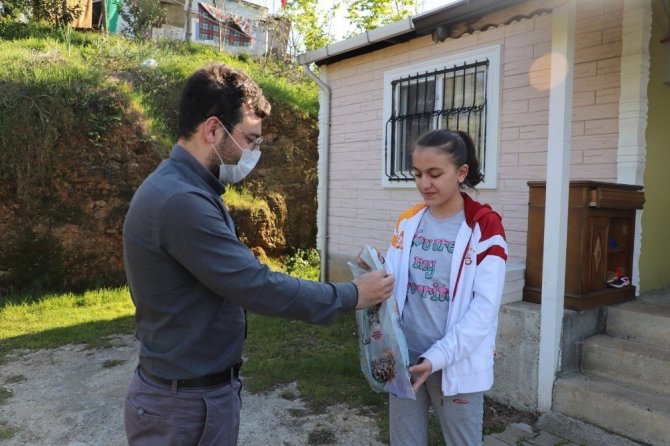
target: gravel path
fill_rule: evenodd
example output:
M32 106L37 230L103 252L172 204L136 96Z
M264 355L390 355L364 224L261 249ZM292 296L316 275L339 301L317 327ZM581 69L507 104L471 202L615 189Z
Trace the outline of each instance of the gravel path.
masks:
M9 355L0 367L0 445L33 446L120 446L126 444L123 426L123 403L127 385L137 361L138 344L131 335L113 337L112 348L88 349L83 345L69 345L52 350L16 351ZM299 397L296 384L278 388L269 393L253 395L243 391L242 418L238 445L266 445L296 446L309 444L358 445L383 445L377 440L378 432L374 420L343 405L334 406L325 414L311 414Z

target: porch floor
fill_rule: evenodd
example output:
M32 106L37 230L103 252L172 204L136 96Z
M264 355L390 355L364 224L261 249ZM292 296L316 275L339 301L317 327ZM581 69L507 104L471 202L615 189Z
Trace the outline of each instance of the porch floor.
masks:
M533 426L521 423L509 425L504 432L489 435L484 438L483 446L553 446L557 445L566 446L598 446L602 445L613 446L644 446L642 444L604 430L583 421L568 417L556 412L549 412L541 416Z

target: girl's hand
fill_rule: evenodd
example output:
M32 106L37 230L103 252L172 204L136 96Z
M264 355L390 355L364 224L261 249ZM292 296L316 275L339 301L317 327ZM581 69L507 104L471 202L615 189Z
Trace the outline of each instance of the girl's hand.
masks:
M367 264L367 263L363 261L361 255L365 249L364 247L359 253L355 259L355 261L356 265L363 269L367 271L371 271L371 266ZM375 250L377 251L377 256L382 265L385 263L385 259L379 250Z
M429 359L421 358L419 363L417 365L411 366L409 370L411 375L411 379L413 391L416 393L420 386L425 382L432 372L432 364Z

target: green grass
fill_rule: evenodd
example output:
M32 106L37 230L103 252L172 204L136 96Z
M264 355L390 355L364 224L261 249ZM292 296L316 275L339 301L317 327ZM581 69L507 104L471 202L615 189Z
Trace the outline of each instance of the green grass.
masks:
M247 359L242 372L247 388L253 392L263 392L291 382L297 382L300 395L312 412L322 413L331 405L342 403L357 408L376 419L381 441L388 442L388 395L373 392L360 370L354 313L347 313L340 316L336 322L329 326L315 326L300 322L252 314L248 314L248 334L245 350Z
M251 391L260 392L269 390L279 385L297 381L301 395L309 401L313 409L319 410L331 404L344 403L360 406L378 406L386 397L371 391L360 370L356 332L356 326L353 314L342 315L334 324L325 327L306 324L301 322L250 314L248 318L248 336L245 350L248 360L243 369L243 374L248 377L247 386Z
M268 212L270 212L267 202L257 197L253 196L251 192L248 190L239 186L228 186L223 195L223 199L226 204L227 205L234 208L241 208L255 210L263 209Z
M18 428L12 427L7 427L6 425L7 423L3 421L4 422L0 422L0 440L8 440L12 438L18 430Z
M0 404L1 406L4 402L6 400L12 397L13 393L8 389L1 387L0 388Z
M53 348L72 343L85 343L92 347L104 346L108 345L107 336L122 333L132 333L134 324L132 315L134 310L127 288L101 289L78 294L67 293L58 295L30 296L5 296L0 304L0 358L13 349L26 349Z
M257 60L245 55L234 56L210 46L167 40L157 41L133 41L120 36L72 31L69 41L62 32L32 25L24 25L0 19L0 80L14 78L6 74L20 72L16 79L20 81L25 75L30 77L33 70L37 70L36 78L49 79L60 76L59 69L67 71L73 67L84 68L87 74L103 78L111 75L140 81L145 91L163 93L166 86L176 87L177 92L188 76L208 62L215 61L223 63L246 72L259 84L269 99L295 108L316 119L318 113L318 86L304 74L303 69L268 57ZM149 58L156 60L157 68L153 70L142 68L141 63ZM148 99L158 106L164 98L158 95Z
M329 428L325 427L320 427L309 433L308 438L307 444L312 445L327 445L334 444L336 439L336 435L334 431Z
M14 375L7 377L5 381L7 383L17 383L24 382L26 379L24 375Z

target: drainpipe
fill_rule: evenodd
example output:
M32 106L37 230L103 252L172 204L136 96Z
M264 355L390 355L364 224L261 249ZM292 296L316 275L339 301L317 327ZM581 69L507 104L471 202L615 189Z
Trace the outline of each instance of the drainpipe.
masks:
M310 69L308 64L303 65L307 75L318 85L323 95L320 101L319 124L319 133L320 141L318 146L319 154L319 161L318 176L319 180L317 193L318 205L317 225L319 229L317 237L317 248L320 248L320 260L321 282L327 281L328 273L328 200L329 162L330 116L331 88Z

